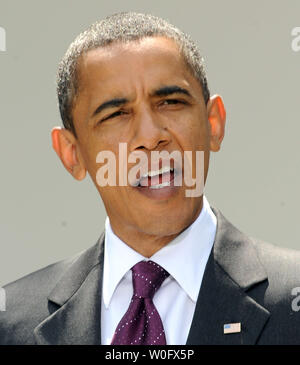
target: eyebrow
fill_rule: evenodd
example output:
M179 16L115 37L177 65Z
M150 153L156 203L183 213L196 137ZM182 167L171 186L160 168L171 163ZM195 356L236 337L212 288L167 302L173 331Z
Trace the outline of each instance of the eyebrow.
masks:
M156 90L151 94L154 96L166 96L174 94L183 94L188 96L191 97L191 96L190 92L186 89L178 86L176 85L173 85L169 86L165 86L160 88Z
M128 102L128 99L124 98L116 98L106 101L99 106L97 108L92 115L93 118L96 114L97 114L104 110L109 108L118 107L122 105L123 105Z

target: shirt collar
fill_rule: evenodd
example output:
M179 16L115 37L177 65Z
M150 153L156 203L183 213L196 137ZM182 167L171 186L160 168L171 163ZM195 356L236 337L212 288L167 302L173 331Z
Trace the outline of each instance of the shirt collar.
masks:
M173 277L192 300L196 302L200 288L205 267L207 261L214 241L217 221L215 216L211 209L205 196L203 196L203 206L199 215L196 220L173 240L157 252L150 258L146 258L131 248L115 235L110 225L108 216L105 222L105 238L104 261L103 284L103 299L105 307L108 308L110 301L117 286L127 272L137 263L143 260L152 260L164 268ZM199 281L194 279L199 277Z

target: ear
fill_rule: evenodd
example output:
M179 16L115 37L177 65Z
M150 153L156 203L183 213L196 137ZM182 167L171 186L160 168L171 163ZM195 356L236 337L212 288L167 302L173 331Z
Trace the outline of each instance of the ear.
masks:
M75 179L80 180L84 179L86 175L86 169L83 160L81 156L80 151L76 137L74 136L72 132L64 128L58 127L54 127L51 132L52 142L52 146L55 151L62 162L64 166L67 170Z
M220 150L222 139L223 141L225 131L226 115L226 111L221 96L217 95L213 95L210 99L207 104L208 119L210 126L210 151L216 152Z

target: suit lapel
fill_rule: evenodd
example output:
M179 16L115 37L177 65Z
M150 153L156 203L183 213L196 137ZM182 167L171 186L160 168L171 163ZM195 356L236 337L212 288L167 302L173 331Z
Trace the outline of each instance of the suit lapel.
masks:
M269 316L269 312L257 302L248 295L252 288L258 285L265 285L267 278L266 272L260 263L253 244L249 238L231 225L217 209L212 208L217 218L217 230L214 245L207 264L196 306L195 312L187 342L188 345L213 344L255 344ZM224 324L241 322L241 332L232 334L224 334Z
M48 297L49 302L49 306L58 306L58 309L35 328L34 333L37 344L49 345L54 344L92 344L97 345L101 344L101 330L100 326L101 314L101 300L103 264L104 257L103 253L104 233L103 233L96 244L88 250L81 254L70 267Z

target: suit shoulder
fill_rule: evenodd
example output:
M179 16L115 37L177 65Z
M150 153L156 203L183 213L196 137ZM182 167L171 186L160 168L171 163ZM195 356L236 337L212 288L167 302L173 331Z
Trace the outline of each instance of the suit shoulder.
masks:
M287 248L283 248L267 242L257 239L252 239L257 252L258 257L268 276L268 288L267 292L272 296L272 302L281 301L286 301L289 306L292 299L292 293L295 289L294 288L300 287L300 251Z
M285 270L291 274L294 273L299 276L300 272L300 250L293 249L280 247L270 243L264 241L259 239L252 238L252 241L255 247L261 262L266 268L267 270L271 271L276 270L277 272L281 272Z
M27 293L29 292L36 291L39 287L39 292L43 291L48 292L51 285L55 284L72 263L75 261L79 254L71 258L59 261L51 264L16 280L7 284L3 287L6 291L12 294L15 293L21 294L23 291Z
M35 326L49 315L49 307L47 297L58 281L77 258L80 255L78 254L71 258L54 263L23 277L4 286L6 301L6 311L0 313L0 344L32 344L32 334Z

